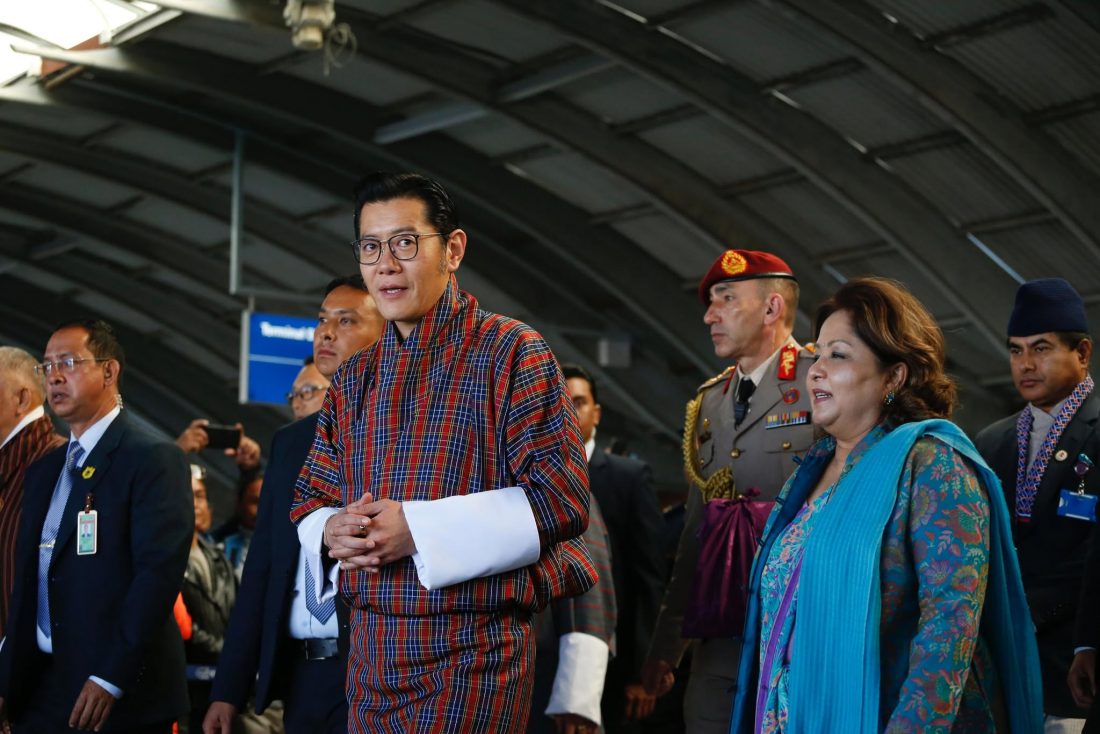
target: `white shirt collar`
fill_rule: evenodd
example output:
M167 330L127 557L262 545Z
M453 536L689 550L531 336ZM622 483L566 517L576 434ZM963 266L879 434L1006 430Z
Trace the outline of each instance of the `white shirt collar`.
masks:
M586 460L590 462L594 453L595 449L595 443L596 431L597 430L593 429L593 433L589 440L585 442Z
M74 441L78 442L82 447L84 454L77 466L83 466L85 462L115 418L117 418L121 411L120 407L117 406L87 429L84 432L78 439L70 432L70 444Z
M776 359L779 353L786 347L791 344L798 346L797 342L790 336L787 341L776 350L765 360L753 370L753 372L746 376L753 381L754 385L759 386L765 375ZM738 364L737 370L738 382L746 377Z
M21 430L34 421L39 419L45 415L44 407L40 405L27 413L0 444L0 449L4 446L16 436Z

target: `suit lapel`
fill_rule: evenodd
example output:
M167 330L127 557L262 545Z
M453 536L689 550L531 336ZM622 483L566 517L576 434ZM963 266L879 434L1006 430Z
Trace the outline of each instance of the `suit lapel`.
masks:
M1001 476L1003 492L1011 514L1014 518L1016 509L1018 445L1016 430L1016 421L1019 417L1018 413L1010 425L1006 427L1005 432L998 440L997 444L999 448L994 458L994 471Z
M1055 456L1060 451L1065 451L1067 458L1063 461L1058 461L1052 456L1041 481L1036 499L1034 515L1038 515L1038 508L1057 502L1061 489L1075 489L1078 480L1072 470L1077 457L1091 435L1095 430L1100 411L1100 399L1096 398L1095 393L1089 397L1066 427L1055 449ZM1090 457L1095 463L1100 457Z
M74 469L71 492L62 517L53 557L57 558L59 553L75 533L78 513L82 511L88 492L97 493L111 463L111 458L126 427L126 413L120 413L108 428L84 463L82 468Z

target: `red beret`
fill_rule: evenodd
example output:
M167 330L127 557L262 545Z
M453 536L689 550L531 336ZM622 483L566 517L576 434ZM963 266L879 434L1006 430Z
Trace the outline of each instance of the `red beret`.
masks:
M747 250L727 250L716 259L703 278L699 286L699 297L704 306L708 306L710 302L710 288L718 282L735 281L764 278L786 278L796 280L790 267L779 257L767 252Z

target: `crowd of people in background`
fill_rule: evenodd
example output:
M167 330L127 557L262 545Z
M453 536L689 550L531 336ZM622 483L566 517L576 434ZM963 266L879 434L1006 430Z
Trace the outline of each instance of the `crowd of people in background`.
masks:
M74 320L53 330L40 359L12 346L0 352L0 731L235 732L603 732L1074 733L1100 731L1095 649L1100 645L1099 400L1089 373L1092 343L1083 300L1065 279L1024 282L1006 311L1006 358L1024 408L970 438L950 420L958 399L943 333L926 308L897 281L868 276L847 282L816 310L812 345L793 338L800 293L796 273L772 252L727 249L698 284L702 321L726 370L703 383L688 402L683 438L686 501L661 511L647 463L612 451L601 432L600 385L582 365L559 364L541 336L522 322L483 310L455 279L468 244L453 203L440 184L418 175L377 173L356 191L354 255L360 271L331 281L320 296L312 353L287 391L292 419L264 449L238 422L235 446L212 448L210 418L193 419L173 441L152 436L130 419L124 403L125 348L102 320ZM233 514L215 527L208 495L211 451L222 451L237 466Z

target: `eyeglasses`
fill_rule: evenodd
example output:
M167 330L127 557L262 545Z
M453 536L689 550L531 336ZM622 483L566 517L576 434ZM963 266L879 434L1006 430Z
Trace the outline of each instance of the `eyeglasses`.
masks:
M319 391L326 391L329 385L306 384L299 388L288 393L286 397L288 403L293 403L294 399L299 399L309 401Z
M56 370L64 374L73 374L77 365L84 362L102 362L109 361L108 359L90 358L79 358L67 357L62 359L50 362L45 362L34 366L35 375L48 377Z
M415 258L418 253L419 237L444 236L444 233L436 233L406 233L395 235L385 240L381 240L377 238L363 238L353 241L351 245L357 260L360 264L369 265L376 264L381 258L383 244L387 245L393 257L397 260L406 261Z

